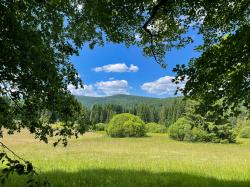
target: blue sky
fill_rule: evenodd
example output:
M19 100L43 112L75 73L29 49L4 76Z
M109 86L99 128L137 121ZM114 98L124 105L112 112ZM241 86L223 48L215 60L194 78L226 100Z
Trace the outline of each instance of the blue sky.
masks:
M69 90L76 95L99 96L106 96L120 94L140 95L141 96L158 97L162 98L174 96L175 85L170 81L175 74L171 71L176 64L187 64L190 58L200 55L194 51L194 47L201 42L201 37L193 33L189 33L194 36L195 42L182 49L178 50L174 49L166 54L165 60L168 65L167 69L162 69L159 64L157 64L153 58L143 56L142 49L134 46L127 48L122 44L106 43L104 47L97 46L92 50L86 47L81 50L79 56L73 56L71 59L82 79L86 88L76 90L73 86L69 86Z

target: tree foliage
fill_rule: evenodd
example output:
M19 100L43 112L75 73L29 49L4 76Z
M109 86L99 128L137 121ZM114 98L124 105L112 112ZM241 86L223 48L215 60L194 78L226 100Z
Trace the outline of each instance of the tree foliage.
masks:
M125 104L121 105L113 104L94 104L91 108L89 112L90 114L89 119L92 125L94 125L98 123L108 123L115 114L126 113L128 113L136 115L140 117L145 123L152 122L159 123L167 127L168 126L173 123L180 117L184 114L185 110L185 106L186 104L183 100L179 99L174 99L173 102L168 102L162 103L162 106L155 105L153 101L151 104L147 103L147 104L142 103L138 104L136 103L133 105L129 105Z
M198 114L196 112L196 107L200 104L196 101L191 101L189 100L186 107L185 114L169 127L168 131L170 136L174 139L182 141L204 142L223 143L236 143L236 133L234 128L237 124L234 124L230 118L222 118L218 119L217 116L210 112L204 113L204 115Z
M73 33L66 27L70 26L64 24L66 17L76 17L75 7L68 1L57 2L51 1L1 1L0 5L1 15L0 45L1 49L0 60L1 61L0 70L1 77L0 82L1 87L0 91L1 113L0 121L1 129L8 129L12 132L26 127L31 133L35 133L37 138L47 142L47 136L51 136L55 134L48 124L42 124L40 120L43 113L48 112L50 121L60 119L68 122L63 131L57 133L63 136L74 135L72 127L76 116L82 108L66 88L69 83L77 86L82 84L76 71L69 60L70 55L76 54L79 47L80 41L70 36ZM75 45L68 43L70 39L74 40Z
M173 48L181 48L192 42L192 38L187 34L191 27L204 36L204 44L198 48L205 54L191 62L188 68L183 67L176 69L177 73L176 83L184 80L188 76L187 86L183 93L192 97L201 99L202 103L208 104L211 99L211 106L215 106L218 102L222 102L220 112L229 109L234 110L238 104L243 104L249 109L249 0L192 0L160 0L156 1L148 0L97 0L93 1L83 0L1 0L0 5L0 46L1 50L0 57L0 135L4 127L11 133L18 131L22 128L26 128L38 138L47 142L47 136L60 135L65 145L67 136L77 135L80 131L74 125L81 109L80 105L69 93L67 87L70 83L76 87L83 86L80 78L70 60L70 56L77 55L80 48L85 44L92 48L96 45L102 45L107 42L123 43L128 46L134 44L142 47L145 55L152 56L162 67L166 67L163 61L165 53ZM49 121L62 120L66 124L57 132L48 125L41 122L41 118L43 113L48 113ZM225 34L230 34L226 40L221 40ZM203 76L207 77L203 83ZM213 45L220 43L219 47ZM139 35L139 40L135 38Z
M206 111L213 111L219 115L222 115L229 111L233 114L237 115L240 111L238 107L243 106L250 110L250 50L249 46L250 40L250 26L245 26L237 30L235 34L228 35L227 37L222 39L220 43L209 48L198 58L191 60L188 67L182 66L178 66L175 70L177 74L176 82L180 81L181 77L187 77L187 82L183 91L184 95L200 101L201 105L200 109L206 107Z
M197 29L204 37L204 43L199 49L206 52L202 57L196 60L199 65L194 65L188 68L188 77L187 89L183 93L202 97L206 103L211 97L215 100L223 97L226 109L231 105L236 105L242 100L249 107L249 94L235 94L239 87L242 93L249 92L249 53L247 34L249 30L249 0L229 1L219 0L215 1L207 0L196 0L192 1L184 0L178 1L157 0L159 1L142 0L134 1L130 0L120 1L105 0L89 1L84 0L32 1L24 0L18 1L14 0L8 1L3 0L0 4L1 16L0 44L1 50L0 58L1 64L0 70L1 78L1 96L2 110L5 117L1 118L5 128L17 130L22 126L28 127L31 132L43 131L36 135L45 141L44 134L52 134L46 125L45 129L38 121L41 112L48 109L51 113L51 118L56 117L69 121L75 111L79 110L78 106L67 90L67 85L72 84L77 87L82 85L80 78L69 59L71 55L78 55L78 50L86 43L91 49L96 45L103 45L105 41L120 43L124 43L129 46L135 44L143 48L145 55L153 56L164 67L163 59L165 52L175 47L183 47L193 40L187 35L190 28ZM212 85L204 92L197 83L195 77L202 77L204 72L212 78L206 82ZM222 84L223 93L216 87L224 79L233 81L229 84ZM229 33L230 37L222 42L222 47L212 47L221 41L222 37ZM216 77L218 70L223 71L218 81L208 81ZM211 63L198 63L198 61L212 61L215 56L219 58ZM184 81L185 70L178 78ZM10 105L3 96L7 97L13 101ZM13 125L18 115L19 125ZM203 66L205 71L199 71L199 66ZM214 63L215 71L209 72ZM224 58L228 59L220 69ZM139 40L135 39L137 35L141 36ZM235 87L235 81L240 83ZM228 93L225 98L223 94ZM209 89L213 90L208 93Z

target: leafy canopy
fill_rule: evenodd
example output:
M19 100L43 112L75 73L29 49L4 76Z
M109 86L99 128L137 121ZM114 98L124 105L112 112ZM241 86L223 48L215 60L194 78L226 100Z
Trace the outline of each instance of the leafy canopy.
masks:
M0 2L1 18L0 42L1 51L0 58L1 64L0 68L1 94L1 124L4 128L15 130L26 127L32 132L36 133L38 137L46 141L46 135L52 135L52 130L46 125L42 125L39 121L42 112L49 111L51 119L57 119L69 121L73 121L74 114L78 112L80 107L67 90L67 85L72 84L77 87L82 85L80 78L69 59L70 55L77 55L80 48L87 43L91 49L96 45L103 45L106 41L130 45L135 44L143 48L145 55L153 56L159 64L165 67L163 60L165 52L174 47L178 48L183 47L193 40L187 33L190 28L197 29L204 37L204 44L199 49L203 51L209 50L206 54L211 52L210 47L219 42L225 34L236 35L229 38L222 47L213 51L219 51L221 60L226 50L223 50L224 46L233 50L232 46L239 45L243 47L244 41L247 46L242 50L237 49L239 54L233 59L240 65L234 66L236 71L234 80L242 80L242 87L247 89L240 89L245 92L249 90L249 73L245 73L241 70L248 72L249 65L243 68L244 64L249 64L248 46L241 34L249 31L249 0L228 1L220 0L213 1L209 0L196 0L192 1L186 0L160 0L156 1L146 0L133 1L129 0L98 0L94 1L80 0L54 0L50 1L26 0L5 0ZM192 78L197 74L197 67L192 65L187 69L194 73L183 73L178 77L183 81L188 74L187 89L184 93L188 95L190 88L207 102L206 97L202 97L201 89L193 83L196 79ZM240 94L236 99L226 99L230 102L238 104L238 99L243 100L246 95ZM229 41L242 37L242 42L235 44ZM228 90L233 89L229 94L234 96L235 87L229 85ZM215 97L224 97L224 95L215 93ZM68 128L61 135L71 132ZM215 67L219 67L220 63L215 62ZM217 76L212 72L211 77ZM198 71L198 75L202 75L202 72ZM221 73L228 74L226 70ZM244 56L243 61L239 56ZM200 65L207 69L206 65ZM210 59L210 55L205 55ZM211 82L212 86L216 84Z
M218 45L214 45L208 49L198 58L191 60L188 67L182 66L178 66L174 70L178 73L174 82L179 82L184 76L188 79L184 89L182 90L185 96L188 96L201 102L200 110L213 111L221 116L226 113L237 114L240 112L240 106L245 106L249 111L250 107L250 46L249 48L250 40L250 25L239 28L234 34L232 34L227 36L227 38L223 38Z
M0 46L1 50L0 57L0 133L2 137L2 128L8 129L10 134L25 127L38 138L46 142L48 136L58 135L62 136L65 146L67 136L76 135L84 130L74 125L82 111L81 107L71 95L67 89L68 83L77 87L82 85L80 78L69 59L73 55L77 55L80 48L87 43L91 49L96 45L102 45L106 42L124 43L128 46L135 44L142 47L145 55L152 56L162 67L166 67L163 60L166 51L176 48L183 47L194 40L187 33L190 28L197 29L204 37L204 44L198 48L205 54L186 67L177 68L176 84L187 77L187 86L183 93L196 98L207 104L211 98L211 105L215 105L222 98L222 111L235 107L242 102L249 109L249 43L247 39L249 34L249 0L160 0L156 1L148 0L97 0L93 1L85 0L1 0L0 5ZM55 130L48 124L56 120L65 121L63 128ZM49 117L48 123L44 124L41 118L44 114ZM226 34L230 34L227 40L221 42L221 38ZM220 47L214 47L218 42L222 43ZM202 79L203 75L209 78ZM217 88L218 83L221 87Z

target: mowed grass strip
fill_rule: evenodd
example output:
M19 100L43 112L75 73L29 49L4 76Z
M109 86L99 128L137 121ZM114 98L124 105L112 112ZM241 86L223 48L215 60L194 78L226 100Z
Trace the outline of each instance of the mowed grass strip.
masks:
M120 186L124 187L137 186L171 186L195 187L206 186L223 186L243 186L250 187L250 141L246 139L240 139L238 144L228 144L196 143L179 142L169 139L166 134L151 134L147 137L141 138L110 138L104 133L87 133L78 139L71 139L68 146L65 148L61 146L54 148L52 145L53 139L50 144L45 144L36 140L25 131L19 134L10 136L5 136L4 142L18 154L30 161L41 170L41 176L47 178L50 182L52 186L60 187L79 186ZM13 175L5 186L25 186L25 178Z

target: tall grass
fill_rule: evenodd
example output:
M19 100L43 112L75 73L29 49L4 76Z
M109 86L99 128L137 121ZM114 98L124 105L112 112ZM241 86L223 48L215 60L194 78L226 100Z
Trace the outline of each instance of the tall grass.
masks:
M23 157L33 162L35 166L41 169L41 175L48 178L52 186L66 187L71 186L112 186L116 187L121 186L127 187L134 186L183 186L187 187L214 186L250 186L250 141L246 139L242 139L240 144L233 144L191 143L179 142L169 139L166 134L150 134L149 137L141 138L111 138L102 133L87 133L78 139L70 140L68 147L64 148L61 145L55 148L50 144L46 144L33 140L32 136L25 133L6 137L3 141ZM14 176L5 185L9 187L26 185L23 177Z

